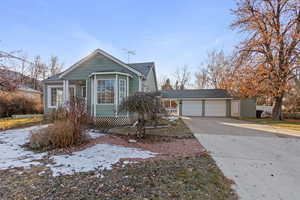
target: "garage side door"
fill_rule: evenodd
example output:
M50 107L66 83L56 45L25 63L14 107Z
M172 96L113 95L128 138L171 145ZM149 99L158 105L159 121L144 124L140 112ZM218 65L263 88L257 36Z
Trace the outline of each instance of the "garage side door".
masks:
M182 115L185 116L202 116L202 101L183 101L182 104Z
M205 116L209 116L224 117L226 116L226 101L224 100L206 100L205 105Z

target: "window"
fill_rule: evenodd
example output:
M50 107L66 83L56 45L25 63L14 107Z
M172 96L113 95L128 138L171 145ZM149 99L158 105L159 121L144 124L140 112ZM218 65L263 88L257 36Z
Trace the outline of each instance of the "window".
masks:
M63 89L60 87L56 88L50 88L50 106L53 107L57 107L63 104Z
M64 102L63 95L63 87L59 86L49 86L48 91L48 106L54 108L61 106ZM75 92L75 88L74 86L70 86L69 89L69 95L70 99L75 97L76 93Z
M115 92L115 80L111 79L113 80L98 80L97 85L97 103L100 104L114 104Z
M300 80L300 69L296 69L296 78Z
M86 86L82 86L82 97L85 98L86 98Z
M126 80L124 79L120 79L119 82L119 104L123 101L126 96Z
M75 88L73 87L69 87L69 98L71 99L75 97Z

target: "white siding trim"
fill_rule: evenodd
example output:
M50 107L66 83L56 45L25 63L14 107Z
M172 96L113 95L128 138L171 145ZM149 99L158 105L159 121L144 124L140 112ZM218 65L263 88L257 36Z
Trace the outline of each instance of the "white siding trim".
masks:
M143 78L139 77L139 90L138 88L139 92L142 92L142 79Z
M118 99L119 85L119 79L118 74L116 74L115 89L115 108L116 112L115 115L117 118L118 114L118 101L119 97Z
M122 75L133 78L133 76L127 73L117 72L94 72L96 73L91 73L89 76L89 77L95 75Z
M93 85L94 89L94 94L93 92L94 98L93 97L94 100L94 117L96 117L96 110L97 96L97 82L96 75L94 75L94 87Z
M126 83L127 85L126 90L127 88L126 97L130 96L129 95L129 77L126 77ZM127 110L127 117L129 117L129 113Z

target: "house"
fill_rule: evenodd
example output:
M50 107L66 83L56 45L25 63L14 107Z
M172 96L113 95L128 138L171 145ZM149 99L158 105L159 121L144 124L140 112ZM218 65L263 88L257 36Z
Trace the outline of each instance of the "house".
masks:
M97 124L129 124L136 115L134 113L122 112L118 110L119 105L125 97L132 95L136 92L140 91L149 92L154 92L158 91L156 75L154 62L136 63L125 63L100 49L97 49L92 53L79 61L63 72L44 80L44 112L48 113L65 104L73 96L85 98L88 112L95 120ZM204 89L200 90L179 90L161 91L161 99L163 104L169 112L180 116L225 117L255 117L255 100L243 99L233 99L225 90L211 89Z
M119 111L118 107L124 98L133 94L138 91L153 92L158 90L156 78L155 66L154 62L138 63L125 63L100 49L98 49L79 61L60 74L51 77L43 81L44 85L44 112L48 113L69 101L70 97L75 96L81 97L86 99L88 113L93 117L94 117L97 124L107 123L120 124L128 124L135 115L132 113Z
M161 91L161 100L164 106L168 112L174 115L183 116L213 117L227 117L250 118L256 118L256 99L240 99L234 98L228 94L226 90L218 89L194 89L192 90L173 90Z

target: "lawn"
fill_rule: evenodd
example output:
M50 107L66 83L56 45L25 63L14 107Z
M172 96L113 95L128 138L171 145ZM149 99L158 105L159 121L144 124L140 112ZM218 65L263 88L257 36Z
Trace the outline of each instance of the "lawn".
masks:
M31 118L21 118L17 119L13 118L5 119L0 119L0 130L4 130L14 128L20 127L33 125L39 123L43 121L43 117L35 117Z
M152 140L156 135L134 143L129 143L128 139L133 137L124 135L104 134L91 129L88 133L91 137L91 141L82 147L66 149L68 151L53 151L41 153L29 151L24 145L32 130L43 128L39 126L8 130L0 132L0 152L6 152L0 158L0 199L6 200L15 199L73 199L97 199L101 200L122 199L142 200L159 199L165 200L182 199L195 199L204 200L208 199L221 200L237 200L236 194L231 188L232 181L226 178L219 169L212 158L206 153L200 143L194 138L183 138L171 137L167 140L162 139ZM181 121L177 121L173 126L182 126Z
M208 200L206 199L221 200L237 200L236 194L232 191L231 186L232 181L226 178L218 168L210 156L206 155L187 158L178 158L171 160L158 160L129 164L124 167L115 167L114 169L101 171L97 170L81 173L76 173L72 175L52 176L50 170L46 170L40 166L36 166L18 173L12 170L0 171L0 198L4 200L13 199L51 199L64 200L70 199L74 200L85 199L113 200L111 199L140 200L150 199L161 200L186 199Z
M300 121L298 120L289 120L279 121L275 121L271 119L267 118L268 119L246 119L246 121L254 122L257 123L264 124L277 127L285 128L293 130L300 131Z

